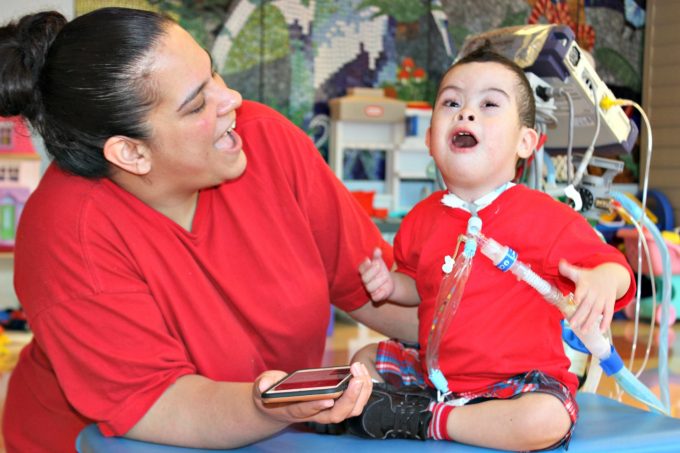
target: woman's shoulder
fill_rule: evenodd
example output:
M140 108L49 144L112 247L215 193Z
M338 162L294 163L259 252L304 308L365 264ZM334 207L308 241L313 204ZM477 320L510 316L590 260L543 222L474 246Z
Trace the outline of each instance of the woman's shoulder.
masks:
M48 211L53 208L64 213L81 204L86 200L91 192L101 185L101 180L97 179L91 179L69 173L61 169L53 162L48 167L41 179L36 189L31 195L28 202L29 205L33 204L38 206L41 211Z
M272 120L281 121L287 123L291 122L282 114L271 107L255 101L247 100L243 100L242 104L237 111L237 125L244 125L251 122L259 120Z
M71 232L94 227L97 218L106 218L115 213L125 210L125 206L130 206L134 197L130 194L117 186L107 178L92 179L72 174L62 170L52 163L46 171L35 190L28 199L21 216L21 223L26 227L32 226L38 229L47 228L56 231L66 230ZM134 209L137 213L144 205L139 200Z
M241 106L237 111L236 126L236 131L248 142L250 146L257 145L274 145L278 148L283 147L285 143L292 144L294 148L300 144L300 140L307 141L309 138L303 131L282 114L269 106L253 101L244 100ZM282 140L285 136L290 140Z

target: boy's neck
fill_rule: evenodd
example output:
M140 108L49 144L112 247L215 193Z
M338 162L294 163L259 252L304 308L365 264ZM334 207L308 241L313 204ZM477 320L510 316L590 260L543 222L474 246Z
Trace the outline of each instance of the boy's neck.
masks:
M478 197L473 197L463 198L450 190L442 198L441 202L447 206L454 208L461 208L467 211L471 211L471 207L475 208L475 210L480 210L489 205L500 195L509 188L514 186L515 184L511 182L506 182L500 186Z

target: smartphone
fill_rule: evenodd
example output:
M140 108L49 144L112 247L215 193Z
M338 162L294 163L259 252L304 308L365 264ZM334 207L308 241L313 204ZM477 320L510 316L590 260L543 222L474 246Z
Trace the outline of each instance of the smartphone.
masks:
M332 367L305 369L294 371L266 390L261 395L263 402L268 403L290 402L338 398L347 387L352 376L348 365Z

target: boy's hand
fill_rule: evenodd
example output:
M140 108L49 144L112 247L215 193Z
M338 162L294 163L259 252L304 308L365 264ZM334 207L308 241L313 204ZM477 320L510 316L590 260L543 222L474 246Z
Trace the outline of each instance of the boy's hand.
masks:
M395 284L391 274L382 258L382 252L380 248L375 248L372 259L367 258L359 265L359 271L365 287L374 302L378 302L389 299L393 293L395 288Z
M257 378L253 387L253 397L256 407L266 415L287 424L310 421L325 424L338 423L350 417L360 415L372 391L372 382L367 369L363 364L357 362L351 365L352 378L347 388L337 400L329 399L299 402L264 404L261 399L261 393L287 374L281 371L266 371Z
M617 298L617 285L611 274L607 264L601 265L591 269L574 266L565 260L560 260L558 272L575 283L574 300L577 306L576 310L570 319L570 324L586 332L602 318L599 324L599 329L603 332L608 329L612 319L615 302Z

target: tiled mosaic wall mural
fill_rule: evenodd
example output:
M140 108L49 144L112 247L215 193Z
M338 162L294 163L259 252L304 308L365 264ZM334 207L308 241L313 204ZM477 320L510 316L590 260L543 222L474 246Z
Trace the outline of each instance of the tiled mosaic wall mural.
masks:
M466 36L500 27L532 23L564 23L572 27L582 48L590 51L596 63L597 71L618 97L640 100L642 56L645 18L644 0L270 0L140 0L114 1L76 0L76 13L81 14L97 7L115 5L148 8L165 11L177 18L212 54L219 70L229 85L241 91L244 97L264 102L279 110L312 135L318 135L331 98L344 95L349 87L385 87L389 93L410 100L432 100L435 83L453 59ZM320 143L321 152L325 153L325 145Z

